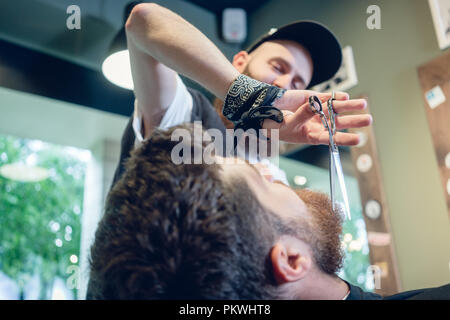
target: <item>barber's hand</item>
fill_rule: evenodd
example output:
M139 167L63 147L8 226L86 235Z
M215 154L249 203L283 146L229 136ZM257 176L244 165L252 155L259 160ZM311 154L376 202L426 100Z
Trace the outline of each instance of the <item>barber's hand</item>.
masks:
M329 133L323 125L319 115L313 112L309 106L309 97L315 95L321 100L323 107L323 111L328 118L327 100L331 97L331 93L319 93L314 91L304 90L289 90L279 99L275 101L274 106L282 110L284 117L283 122L279 123L268 119L264 121L263 128L268 130L268 137L270 137L270 129L279 129L279 139L291 143L305 143L315 145L329 143ZM336 130L365 127L370 125L372 122L372 116L367 114L359 115L341 115L339 113L366 109L367 102L363 99L349 99L349 94L342 92L338 92L334 94L336 99L333 102L334 111L340 115L336 116ZM345 145L350 146L359 144L359 137L356 133L335 132L334 140L337 145Z

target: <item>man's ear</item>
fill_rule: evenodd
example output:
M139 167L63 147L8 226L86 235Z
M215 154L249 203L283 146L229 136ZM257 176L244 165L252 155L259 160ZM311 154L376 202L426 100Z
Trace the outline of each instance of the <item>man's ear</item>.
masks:
M234 55L232 63L235 68L241 73L244 71L250 59L250 55L245 51L241 51Z
M274 275L277 284L282 284L297 281L302 279L307 275L311 268L312 264L312 257L307 245L302 241L293 237L282 237L271 249L270 257Z

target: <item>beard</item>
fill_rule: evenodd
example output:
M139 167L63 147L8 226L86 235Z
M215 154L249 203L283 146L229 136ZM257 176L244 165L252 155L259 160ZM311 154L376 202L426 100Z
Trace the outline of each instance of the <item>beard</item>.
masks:
M243 75L250 76L248 77L254 78L249 69L249 62L245 67L242 73Z
M342 266L343 258L343 253L341 248L342 216L338 210L333 210L331 201L327 195L319 192L315 192L307 189L294 190L306 205L310 213L310 219L307 221L295 222L297 225L300 224L298 230L306 231L309 234L302 238L306 240L312 249L315 261L317 265L324 273L332 275L337 273ZM303 226L306 222L310 225L307 227Z

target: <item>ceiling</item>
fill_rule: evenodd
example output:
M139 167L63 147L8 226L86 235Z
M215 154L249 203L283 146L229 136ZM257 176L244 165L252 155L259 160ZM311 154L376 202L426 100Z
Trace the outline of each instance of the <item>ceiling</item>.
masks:
M101 64L114 37L123 25L124 10L131 0L21 0L8 1L2 0L0 4L0 38L13 43L67 60L83 66L97 70L101 70ZM167 7L183 16L187 20L193 23L214 42L228 57L235 52L237 46L223 43L219 36L216 16L224 7L242 7L249 13L268 0L230 0L218 1L196 0L160 0L155 2ZM69 15L66 13L67 7L75 3L81 8L81 30L68 30L66 26L66 20Z
M112 39L120 27L123 7L129 1L121 0L70 1L62 0L17 0L13 1L0 1L0 38L22 46L85 66L96 69L100 69L101 57L106 51ZM66 12L67 7L75 2L81 8L81 30L68 30L66 26L66 20L68 16Z

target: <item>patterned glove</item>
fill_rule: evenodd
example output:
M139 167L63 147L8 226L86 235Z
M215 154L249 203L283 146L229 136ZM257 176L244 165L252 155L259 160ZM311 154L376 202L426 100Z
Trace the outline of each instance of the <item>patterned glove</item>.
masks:
M224 104L222 112L225 117L234 123L235 130L240 128L244 130L255 129L258 134L265 119L270 119L280 123L283 121L283 114L279 109L273 106L273 102L277 99L282 97L286 90L260 82L244 75L239 75L229 88Z

